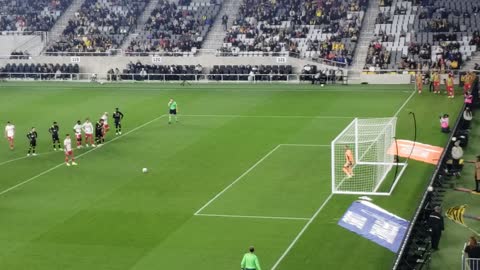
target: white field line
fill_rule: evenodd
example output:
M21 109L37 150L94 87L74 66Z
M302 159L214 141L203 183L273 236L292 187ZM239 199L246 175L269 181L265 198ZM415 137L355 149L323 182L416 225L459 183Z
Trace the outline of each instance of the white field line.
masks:
M196 211L194 215L197 215L204 209L208 206L215 200L219 197L234 185L250 172L267 158L279 148L282 146L278 145L275 147L269 152L265 155L253 165L237 178L231 183L218 193L204 205L198 210Z
M310 218L294 217L286 217L266 216L257 216L237 215L232 215L214 214L195 214L198 216L216 217L235 218L241 218L260 219L266 219L285 220L310 220Z
M281 144L281 146L285 146L300 147L331 147L331 145L315 144Z
M271 269L271 270L275 270L280 264L283 260L288 254L298 241L311 224L321 211L331 199L333 197L333 193L327 197L327 198L320 207L315 213L312 217L305 225L302 229L293 240L287 248L275 263ZM416 92L412 91L410 95L400 107L396 112L393 117L397 117L403 109L413 97L414 96Z
M179 114L179 116L184 117L199 117L226 118L280 118L301 119L352 119L356 117L352 116L303 116L275 115L228 115L200 114Z
M0 162L0 166L8 164L13 162L18 161L25 159L34 159L37 157L29 156L23 156L21 157L20 157L9 160L2 162ZM48 151L50 152L37 153L37 156L41 156L54 153L56 152L52 151ZM60 151L58 152L62 152L64 151Z
M61 163L36 175L13 186L0 192L0 196L6 193L24 185L44 175L61 167L62 166L66 166L64 162ZM166 116L166 114L164 114L137 127L133 129L128 131L121 135L112 139L112 140L106 142L103 146L104 146L121 138L152 123ZM77 159L102 147L97 147L89 150L75 157Z

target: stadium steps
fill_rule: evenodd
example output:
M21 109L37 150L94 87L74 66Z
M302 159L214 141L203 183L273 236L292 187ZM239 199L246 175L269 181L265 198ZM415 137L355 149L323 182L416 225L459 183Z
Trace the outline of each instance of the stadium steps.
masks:
M20 51L24 52L26 51L32 56L39 56L43 50L45 46L46 42L45 42L43 37L39 35L31 35L29 39L21 44L19 44L11 51Z
M154 9L155 9L160 1L161 0L151 0L145 8L145 9L138 19L136 27L133 30L125 40L120 48L124 51L125 51L130 44L138 35L143 29L146 23Z
M232 25L238 13L239 8L242 2L241 0L225 0L219 13L204 41L201 49L211 50L215 50L220 49L223 44L226 32L223 27L221 18L226 14L228 17L228 21L227 25L229 29Z
M63 33L64 29L68 26L68 21L74 18L75 16L75 12L77 12L81 7L85 1L86 0L73 0L72 4L70 5L60 17L50 31L48 32L47 37L47 44L50 44L58 40Z
M356 49L354 58L352 62L351 70L359 71L362 70L365 65L368 49L370 43L374 37L375 21L378 15L379 9L379 5L377 0L369 0L369 4L363 21L360 35L358 41Z
M471 57L469 61L467 62L466 63L462 69L463 70L473 70L476 63L479 63L480 65L480 54L478 52L474 52Z

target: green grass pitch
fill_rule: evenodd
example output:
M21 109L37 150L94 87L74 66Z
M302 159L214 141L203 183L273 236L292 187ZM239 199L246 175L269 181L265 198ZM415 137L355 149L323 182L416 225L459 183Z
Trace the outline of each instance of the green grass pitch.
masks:
M411 86L328 86L321 88L304 85L195 85L183 87L171 84L112 84L98 85L75 83L5 83L0 86L0 122L13 121L17 131L15 151L10 151L5 139L0 140L0 269L176 269L181 270L238 269L242 255L250 245L255 245L263 269L323 269L389 269L394 257L393 253L340 227L336 223L357 196L339 195L331 196L330 163L330 148L326 145L356 117L388 117L398 113L397 138L413 139L413 125L408 111L416 112L418 123L418 141L443 146L448 136L439 132L438 116L442 113L456 115L462 102L460 97L454 100L426 93L421 95L413 94ZM117 106L125 113L123 136L117 137L111 131L104 146L95 150L87 149L75 150L79 167L67 167L63 165L64 154L52 151L47 130L53 120L59 122L61 133L71 132L76 120L95 119L105 111L112 112ZM412 161L391 197L374 197L375 203L407 219L411 217L433 170L433 166ZM33 125L39 132L39 156L26 158L27 144L26 133ZM167 125L167 103L171 96L178 102L181 122ZM146 175L140 171L143 167L150 169Z

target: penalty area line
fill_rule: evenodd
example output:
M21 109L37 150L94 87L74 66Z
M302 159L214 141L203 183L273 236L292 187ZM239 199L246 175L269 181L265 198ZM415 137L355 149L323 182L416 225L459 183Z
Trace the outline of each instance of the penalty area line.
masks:
M215 214L196 214L196 216L216 217L232 218L236 218L255 219L265 219L284 220L304 220L302 221L310 220L310 218L296 217L285 217L269 216L241 215L235 215Z
M314 116L296 115L298 116L292 115L230 115L226 114L224 115L220 114L214 115L216 114L179 114L179 116L186 117L197 117L228 118L273 118L300 119L352 119L356 117L352 116Z
M30 182L46 174L59 168L65 164L64 162L61 163L36 175L17 184L0 192L0 195L4 195L4 194L9 192ZM166 116L166 114L164 114L160 116L141 125L133 129L128 131L121 135L112 139L112 140L108 141L102 145L104 146L121 138L126 136L131 133L136 131ZM94 148L93 148L75 157L77 159L90 153L102 147L98 147Z

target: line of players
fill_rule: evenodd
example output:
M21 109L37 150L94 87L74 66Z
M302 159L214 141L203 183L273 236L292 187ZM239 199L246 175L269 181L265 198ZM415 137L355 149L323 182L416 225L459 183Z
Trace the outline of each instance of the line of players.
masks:
M462 77L462 81L464 82L463 88L465 96L471 94L471 88L473 83L476 79L476 74L473 72L469 72ZM449 98L454 98L454 78L452 73L449 73L447 78L443 80L445 85L447 96ZM440 85L441 79L439 73L435 71L431 75L430 81L433 87L433 94L440 94ZM415 77L417 89L419 94L421 94L423 89L424 83L424 78L421 72L417 72ZM430 91L432 90L430 87Z
M108 124L108 114L106 111L96 123L95 128L88 118L86 120L83 125L79 119L73 129L75 134L77 149L82 148L82 133L84 134L85 140L85 148L90 146L94 147L101 146L105 141L105 136L110 128ZM61 150L64 150L65 154L65 161L67 166L73 165L77 165L73 154L72 145L70 134L66 134L63 144L63 149L61 145L59 136L60 128L57 122L53 122L52 126L48 130L51 135L53 147L54 151ZM38 135L36 130L33 126L27 134L27 138L29 141L29 148L26 156L37 156L36 151ZM15 127L9 120L5 128L5 136L8 140L10 149L14 150ZM122 135L122 126L121 122L124 116L125 115L116 108L112 116L115 124L116 135ZM95 133L95 142L93 137Z

